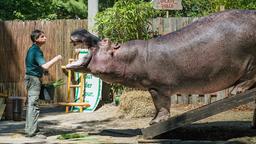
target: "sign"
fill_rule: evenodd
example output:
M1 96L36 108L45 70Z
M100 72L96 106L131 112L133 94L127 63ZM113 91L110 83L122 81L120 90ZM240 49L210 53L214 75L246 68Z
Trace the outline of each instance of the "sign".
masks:
M153 0L153 5L154 9L167 10L181 10L183 9L182 4L182 0Z
M93 74L76 73L75 76L77 80L79 78L81 74L83 74L85 79L84 88L85 91L83 92L84 94L84 102L89 103L90 105L90 107L85 108L84 107L83 112L92 112L96 109L98 105L100 100L101 100L102 90L102 80L99 78L92 75ZM79 58L80 58L85 55L89 54L89 51L86 49L80 49L79 52ZM78 88L76 88L75 91L75 99L79 102L80 89ZM77 106L75 109L75 110L79 110Z

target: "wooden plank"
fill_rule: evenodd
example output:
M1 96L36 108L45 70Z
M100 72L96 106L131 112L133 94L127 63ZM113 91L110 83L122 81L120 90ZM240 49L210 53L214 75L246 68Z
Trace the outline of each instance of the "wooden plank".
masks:
M192 104L192 95L190 93L188 96L188 104Z
M204 95L200 94L198 96L198 104L204 104Z
M4 104L4 100L6 99L0 97L0 105L3 104Z
M191 124L191 123L208 117L228 110L247 103L254 101L254 100L256 96L256 88L254 88L254 89L246 91L246 92L217 101L208 105L205 105L201 107L187 112L177 116L171 118L163 122L158 123L148 127L144 129L142 129L143 136L146 138L152 138L159 135L164 133L186 125Z
M0 104L0 121L2 118L2 116L4 112L6 104L2 104L1 106Z
M176 93L173 97L174 99L174 104L178 104L178 97Z
M215 95L211 95L211 99L210 103L212 103L216 101L217 100L217 96Z
M224 141L217 141L201 140L189 140L173 139L138 139L138 144L222 144L226 142Z
M210 104L211 102L211 98L210 94L205 94L204 97L204 104Z
M183 104L183 100L181 94L177 94L177 104Z
M71 106L79 106L90 107L90 104L88 103L77 103L73 102L75 103L59 103L60 105Z
M222 91L217 92L217 100L220 100L224 98L225 96L225 91L224 90Z
M189 102L188 95L186 94L181 94L181 96L182 102L180 103L185 104L189 104Z
M198 102L198 94L192 94L192 104L197 104Z

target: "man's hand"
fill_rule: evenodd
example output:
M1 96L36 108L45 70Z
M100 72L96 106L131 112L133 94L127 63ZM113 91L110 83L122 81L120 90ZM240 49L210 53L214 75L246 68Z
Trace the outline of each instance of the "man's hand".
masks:
M45 70L47 70L54 64L58 61L60 61L62 58L62 56L60 55L56 56L53 58L53 59L46 63L42 65L42 68Z
M58 61L61 60L62 60L62 56L60 55L59 55L55 57Z

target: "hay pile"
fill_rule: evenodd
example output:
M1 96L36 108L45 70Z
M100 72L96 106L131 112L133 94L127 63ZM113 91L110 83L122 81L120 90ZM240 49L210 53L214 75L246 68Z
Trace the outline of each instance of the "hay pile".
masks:
M124 116L128 118L133 118L146 117L150 117L154 116L155 112L155 110L153 102L151 97L149 93L145 91L127 91L129 92L124 92L120 97L120 99L119 112Z

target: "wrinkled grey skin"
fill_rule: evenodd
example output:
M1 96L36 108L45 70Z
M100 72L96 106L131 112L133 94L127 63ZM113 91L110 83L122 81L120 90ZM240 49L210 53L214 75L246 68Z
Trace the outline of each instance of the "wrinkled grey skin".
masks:
M244 11L234 10L214 14L199 20L177 31L149 40L135 40L119 45L113 45L108 39L103 40L96 45L88 47L91 51L91 55L84 58L82 63L74 63L66 67L75 71L85 72L89 72L103 79L104 81L112 83L119 83L129 87L134 87L149 91L152 96L157 113L151 122L151 124L167 119L170 112L170 96L176 93L197 94L212 93L232 86L239 87L244 90L254 87L256 80L256 11ZM70 39L75 43L78 35L74 33Z

